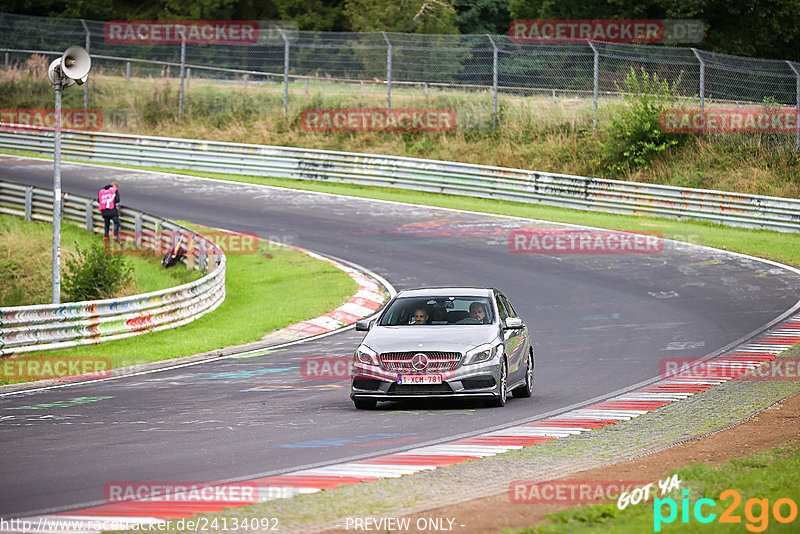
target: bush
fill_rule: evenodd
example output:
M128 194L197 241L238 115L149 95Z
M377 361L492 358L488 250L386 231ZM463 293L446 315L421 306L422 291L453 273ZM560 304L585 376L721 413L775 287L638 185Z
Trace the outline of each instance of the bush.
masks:
M133 283L133 270L124 257L107 253L103 245L99 243L95 243L87 249L83 249L76 243L76 257L65 259L66 271L63 281L63 291L69 301L95 300L113 297L124 287Z
M625 80L623 88L616 87L626 93L626 102L612 108L610 115L610 122L603 132L605 139L600 143L604 167L616 174L628 173L632 171L649 168L655 156L670 147L680 145L688 139L690 135L663 132L660 125L660 113L677 102L675 87L681 83L681 76L671 85L654 73L650 75L643 68L638 76L632 67Z

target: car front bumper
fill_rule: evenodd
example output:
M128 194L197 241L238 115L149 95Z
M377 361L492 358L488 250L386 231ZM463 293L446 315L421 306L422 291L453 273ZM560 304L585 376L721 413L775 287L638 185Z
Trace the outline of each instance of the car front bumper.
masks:
M454 371L442 373L442 384L406 385L397 383L397 374L374 367L358 363L353 364L350 399L361 399L384 400L450 397L491 398L499 396L500 365L499 361L490 361L485 363L460 367Z

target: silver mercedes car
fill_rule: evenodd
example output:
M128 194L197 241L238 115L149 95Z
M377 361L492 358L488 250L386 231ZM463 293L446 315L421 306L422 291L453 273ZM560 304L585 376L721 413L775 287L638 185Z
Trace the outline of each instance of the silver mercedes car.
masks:
M484 399L491 405L501 407L505 405L509 391L516 397L531 397L533 383L534 353L528 329L503 293L493 288L442 287L404 290L394 297L376 319L358 321L355 330L368 332L355 352L351 372L351 397L357 409L374 409L378 401L401 399L444 397L466 397Z

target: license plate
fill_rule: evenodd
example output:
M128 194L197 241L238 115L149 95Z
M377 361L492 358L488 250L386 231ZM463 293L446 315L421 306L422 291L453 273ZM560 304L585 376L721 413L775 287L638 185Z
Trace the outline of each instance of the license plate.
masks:
M442 375L398 375L397 383L400 385L431 384L442 384Z

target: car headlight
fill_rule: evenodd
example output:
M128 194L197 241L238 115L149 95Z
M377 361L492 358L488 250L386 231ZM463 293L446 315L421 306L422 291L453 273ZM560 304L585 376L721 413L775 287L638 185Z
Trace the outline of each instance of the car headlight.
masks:
M494 357L497 347L494 347L490 344L484 344L467 351L463 363L464 365L468 365L480 363L483 363L490 360Z
M354 354L354 358L357 362L375 366L379 366L378 358L377 357L377 353L367 346L362 344L356 350Z

